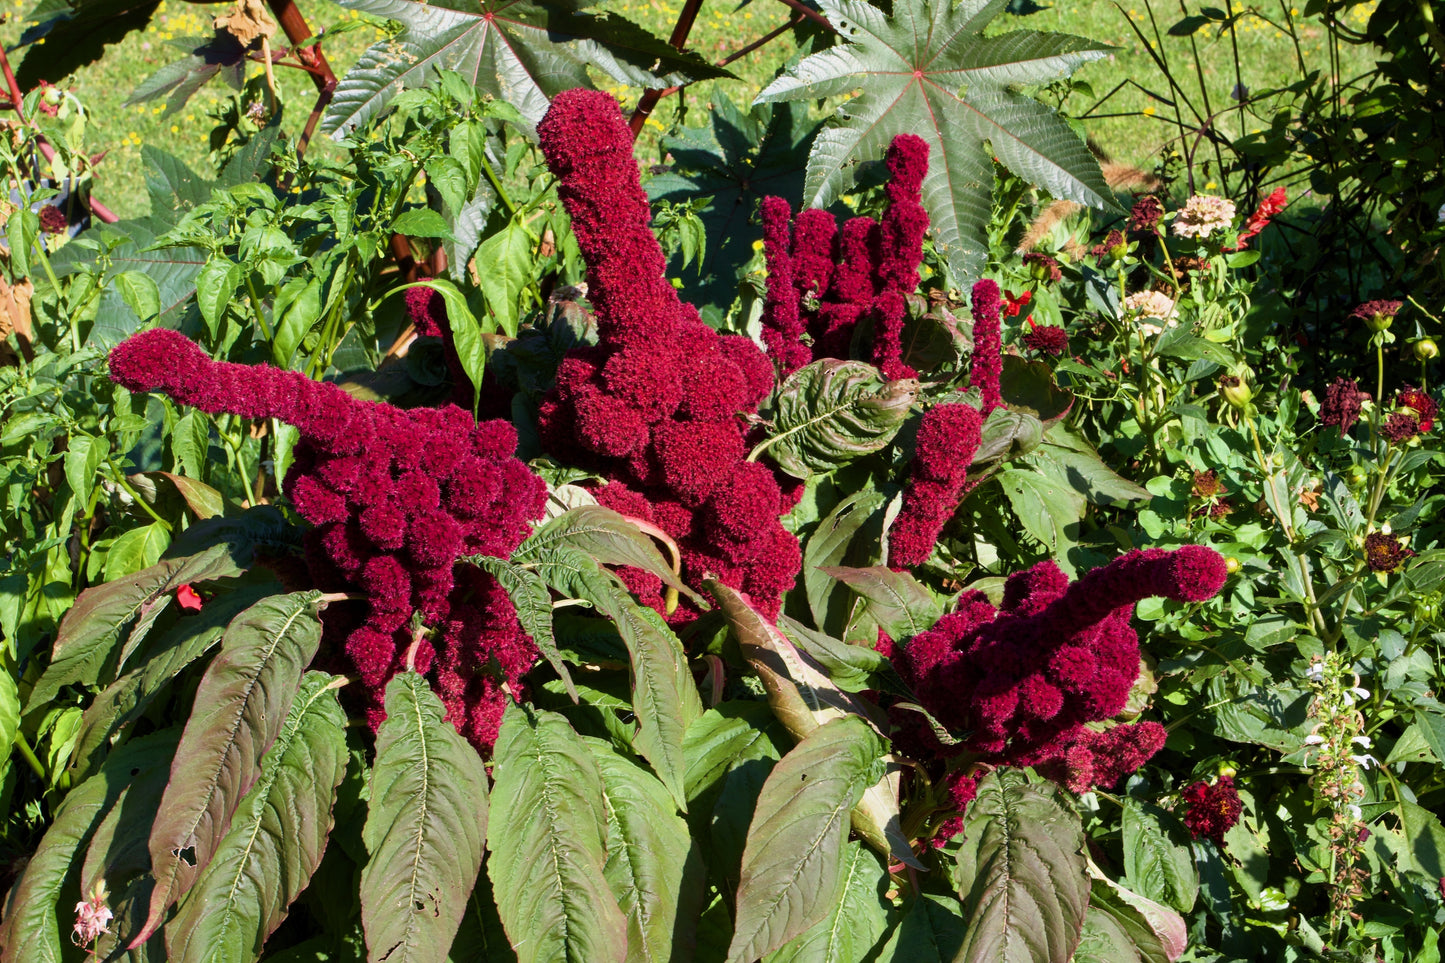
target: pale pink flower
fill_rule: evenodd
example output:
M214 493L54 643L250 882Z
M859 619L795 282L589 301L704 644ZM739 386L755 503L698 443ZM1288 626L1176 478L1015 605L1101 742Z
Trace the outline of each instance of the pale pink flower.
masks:
M77 946L84 946L92 943L108 930L109 923L113 918L113 913L105 902L105 887L103 881L97 887L95 892L87 899L75 905L76 918L72 939Z
M1176 214L1171 230L1176 236L1206 238L1216 231L1228 229L1232 225L1236 212L1235 204L1228 199L1211 195L1198 194L1189 198L1184 207Z

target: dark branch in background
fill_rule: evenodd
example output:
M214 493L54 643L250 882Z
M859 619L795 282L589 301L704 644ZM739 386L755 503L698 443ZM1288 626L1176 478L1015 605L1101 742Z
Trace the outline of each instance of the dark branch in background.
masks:
M269 6L293 47L292 51L310 75L318 91L318 97L296 146L298 159L303 156L318 123L334 94L338 81L323 52L319 42L306 46L300 45L313 35L304 17L292 0L269 0Z
M685 48L687 37L695 21L703 0L686 0L669 39L669 44L680 51ZM664 94L661 88L645 90L630 120L630 128L634 139L638 136L648 118Z
M813 20L831 33L836 33L836 28L820 13L799 0L779 0L801 15Z

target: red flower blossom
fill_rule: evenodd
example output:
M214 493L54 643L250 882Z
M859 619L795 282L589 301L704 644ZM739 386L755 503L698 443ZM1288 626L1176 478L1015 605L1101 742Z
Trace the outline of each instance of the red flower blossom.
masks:
M187 584L179 587L176 591L176 599L178 607L187 611L200 611L203 606L203 601L200 596L191 585Z
M973 321L974 345L970 371L971 385L980 389L982 396L981 414L986 418L995 408L1002 404L999 382L1002 369L1000 324L1001 307L999 286L992 280L983 279L975 283L972 289L971 306Z
M1320 418L1322 426L1338 427L1342 439L1358 420L1363 402L1369 400L1370 395L1360 390L1357 380L1338 377L1327 387Z
M1027 290L1018 296L1006 291L1002 293L1004 302L1003 317L1015 317L1031 302L1032 292Z
M1153 195L1145 195L1138 198L1132 208L1128 221L1128 228L1131 233L1151 234L1156 232L1157 228L1165 213L1164 206L1158 197Z
M921 564L932 552L940 533L955 511L967 477L967 470L981 441L982 418L977 410L966 404L940 404L926 411L919 429L911 471L912 476L904 495L903 505L889 533L889 566L901 569Z
M1197 782L1185 788L1180 797L1187 807L1182 820L1194 838L1209 838L1222 848L1225 833L1239 822L1243 807L1232 777L1222 775L1214 785L1203 782Z
M1404 546L1399 537L1383 532L1373 532L1365 537L1364 542L1365 561L1369 569L1376 572L1393 572L1401 568L1406 560L1414 556L1414 552Z
M1271 221L1276 216L1283 211L1287 204L1287 196L1285 187L1279 187L1261 201L1256 209L1248 218L1240 233L1237 245L1223 249L1227 251L1237 251L1248 247L1248 240L1259 234Z
M68 219L64 211L58 206L50 204L41 206L37 213L41 231L48 235L57 235L67 233L69 226Z
M1035 351L1057 357L1068 349L1068 336L1063 328L1050 325L1038 325L1030 318L1029 329L1023 336L1025 346Z

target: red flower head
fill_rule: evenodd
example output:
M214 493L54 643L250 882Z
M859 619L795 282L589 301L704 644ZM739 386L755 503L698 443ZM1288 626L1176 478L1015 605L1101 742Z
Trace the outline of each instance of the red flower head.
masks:
M1229 251L1237 251L1246 248L1248 240L1261 233L1274 217L1283 211L1287 204L1287 196L1285 187L1279 187L1261 201L1258 207L1249 217L1240 233L1237 246L1224 248Z
M1068 349L1068 338L1064 328L1048 325L1037 325L1030 317L1029 330L1022 336L1025 346L1035 351L1057 357Z
M1158 197L1153 195L1145 195L1137 199L1131 211L1128 222L1128 228L1131 233L1140 233L1151 234L1156 232L1157 228L1165 213L1164 206Z
M970 373L971 385L980 389L982 396L981 414L985 417L1002 403L999 382L1002 369L1000 324L1001 320L1001 303L999 286L991 279L981 279L973 285L971 300L974 342Z
M188 611L200 611L203 606L203 600L190 584L179 586L176 592L177 605L182 609Z
M1339 377L1327 387L1321 413L1321 424L1328 427L1338 427L1342 439L1359 418L1362 404L1370 398L1369 394L1360 390L1356 380Z
M1369 569L1376 572L1391 572L1399 570L1407 560L1416 554L1405 546L1397 536L1383 532L1373 532L1365 537L1364 542L1365 559Z
M1398 408L1407 409L1415 414L1419 422L1419 432L1424 433L1431 431L1438 413L1438 407L1435 401L1423 390L1408 385L1398 393L1396 403Z
M981 441L982 419L978 411L967 404L939 404L925 413L918 432L909 485L905 491L903 505L889 533L889 565L900 570L920 564L928 558L944 526L954 513L967 478L967 470Z
M1187 787L1180 796L1186 807L1183 821L1194 838L1209 838L1222 848L1225 833L1238 823L1244 807L1231 776L1221 776L1213 786L1199 781Z
M1032 292L1027 290L1017 296L1010 292L1003 292L1004 303L1003 316L1008 317L1015 317L1031 302Z
M59 235L67 232L69 225L68 219L64 211L56 205L47 204L40 207L38 215L41 230L44 234L53 235Z

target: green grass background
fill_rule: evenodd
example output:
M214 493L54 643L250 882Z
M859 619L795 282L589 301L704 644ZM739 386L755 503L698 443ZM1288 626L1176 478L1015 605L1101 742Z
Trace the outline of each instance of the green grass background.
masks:
M1076 76L1091 85L1093 96L1077 91L1064 106L1071 115L1087 115L1086 127L1092 139L1115 159L1148 168L1156 154L1175 140L1174 109L1154 96L1171 97L1168 82L1128 23L1132 20L1152 40L1151 10L1163 39L1160 49L1180 85L1202 111L1205 92L1214 111L1226 107L1237 81L1254 91L1283 86L1300 77L1300 62L1329 76L1328 33L1285 0L1247 8L1232 36L1210 27L1191 38L1168 37L1166 30L1186 14L1208 5L1125 0L1122 8L1107 0L1061 2L1025 17L1003 16L994 30L1021 28L1075 33L1116 46L1107 59L1085 66ZM107 50L106 58L65 78L48 78L70 88L91 110L85 145L90 153L106 152L98 167L95 194L123 218L147 212L140 148L148 142L178 155L202 173L206 171L211 116L233 93L217 80L203 88L182 111L166 117L163 102L122 107L132 89L155 70L183 55L176 44L212 33L211 20L227 7L164 0L147 30L135 32ZM781 4L755 0L742 8L724 0L708 0L694 28L689 44L707 59L718 60L782 22L790 12ZM734 101L749 101L793 50L786 36L732 65L740 80L718 82ZM295 69L277 69L289 130L298 133L316 96L309 77ZM617 0L602 5L667 36L682 0ZM363 25L328 39L323 48L340 76L379 34ZM357 19L357 15L326 0L298 0L314 32ZM668 97L649 123L642 150L650 156L658 134L674 120L680 97ZM0 34L7 47L15 43L32 0L0 0L10 15ZM1347 46L1341 52L1342 72L1351 76L1368 68L1373 52ZM1231 111L1217 120L1229 136L1260 128L1262 121ZM702 85L684 93L695 125L712 91ZM1374 3L1352 8L1349 24L1362 27ZM336 147L318 136L311 149L335 155ZM612 89L628 103L635 102L638 90ZM1127 80L1131 82L1097 106L1094 102ZM1300 47L1281 28L1292 21ZM26 54L45 58L43 43ZM1268 117L1273 105L1259 109Z

